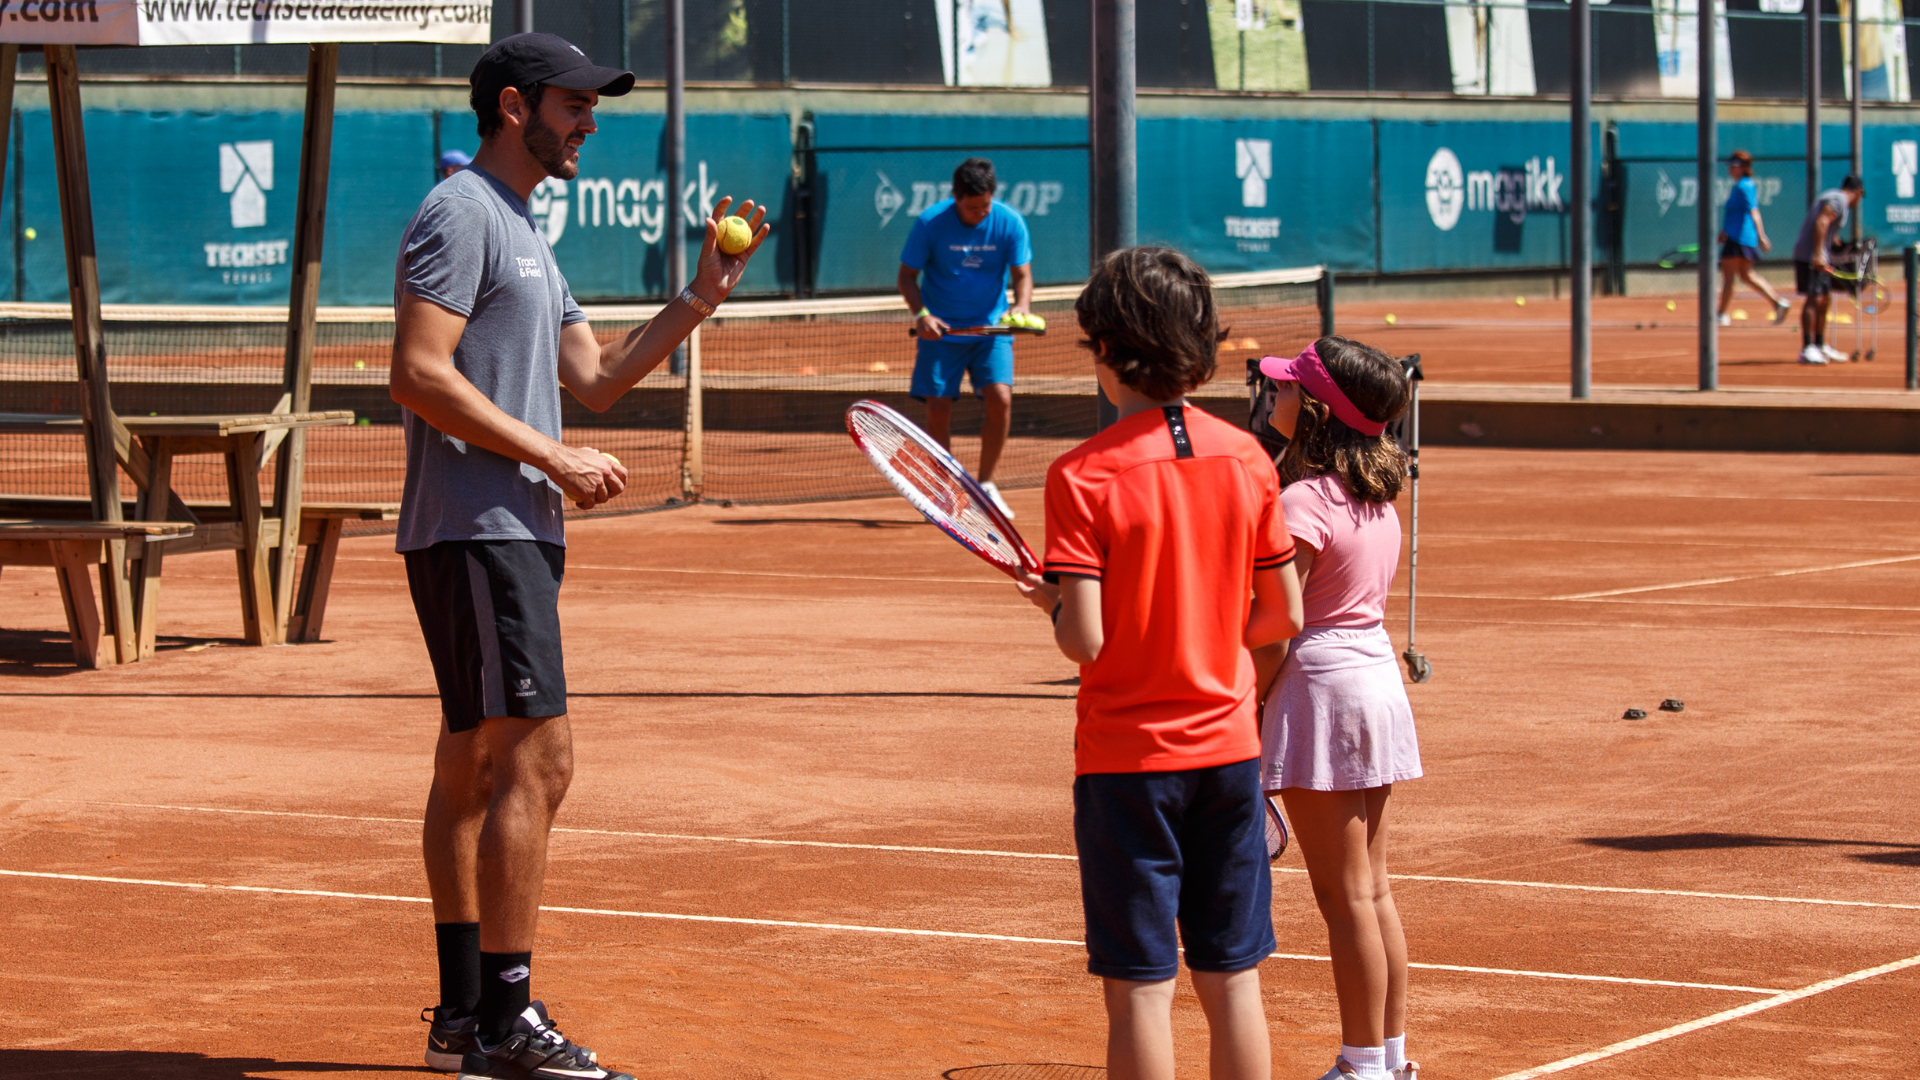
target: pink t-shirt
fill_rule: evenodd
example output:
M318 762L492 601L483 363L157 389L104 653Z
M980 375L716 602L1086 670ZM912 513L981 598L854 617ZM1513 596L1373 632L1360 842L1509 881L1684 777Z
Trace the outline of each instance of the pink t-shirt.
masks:
M1296 540L1317 550L1302 594L1306 627L1368 627L1383 621L1386 596L1397 571L1401 540L1401 525L1391 504L1364 503L1354 499L1335 475L1323 475L1296 482L1281 492L1286 525Z

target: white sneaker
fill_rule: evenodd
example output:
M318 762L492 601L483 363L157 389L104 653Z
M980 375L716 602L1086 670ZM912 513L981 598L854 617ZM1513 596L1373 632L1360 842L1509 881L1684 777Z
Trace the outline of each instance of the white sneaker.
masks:
M1782 299L1777 302L1772 321L1776 326L1783 321L1791 310L1792 306L1790 302L1784 299Z
M1820 347L1827 359L1833 362L1843 363L1850 361L1850 356L1846 353L1823 344Z
M981 485L995 506L1010 520L1017 516L1001 495L997 487L993 482L989 481Z
M1389 1075L1393 1080L1417 1080L1418 1062L1409 1061L1397 1069L1390 1070Z
M1342 1080L1346 1077L1357 1077L1361 1075L1357 1067L1349 1063L1346 1059L1337 1057L1332 1069L1322 1076L1319 1080Z
M1808 345L1802 351L1799 356L1799 363L1806 365L1825 365L1829 362L1818 346Z
M1722 327L1730 327L1732 322L1730 314L1720 314L1718 317L1718 325Z

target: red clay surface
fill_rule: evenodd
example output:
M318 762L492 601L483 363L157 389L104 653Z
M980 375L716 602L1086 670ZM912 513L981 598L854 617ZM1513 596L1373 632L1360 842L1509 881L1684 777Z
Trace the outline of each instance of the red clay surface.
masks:
M1570 301L1528 295L1523 306L1508 298L1336 303L1338 332L1397 354L1421 352L1426 376L1439 382L1567 384L1570 376ZM1904 388L1904 301L1897 294L1878 315L1877 358L1821 367L1800 364L1799 301L1785 322L1773 326L1767 301L1744 289L1736 294L1732 312L1749 316L1719 330L1721 386L1857 390ZM1592 375L1596 385L1698 386L1698 337L1693 296L1663 297L1597 297L1593 306ZM1850 321L1829 326L1829 345L1860 355L1875 347L1872 321L1848 297L1835 297L1833 316Z
M1436 678L1411 688L1428 776L1395 792L1394 873L1416 963L1578 976L1415 970L1410 1047L1429 1078L1504 1076L1920 953L1920 811L1913 802L1912 662L1920 631L1920 460L1890 457L1524 452L1436 448L1426 454L1419 639ZM991 1062L1101 1063L1104 1019L1084 959L1074 864L1002 855L731 843L717 837L1070 854L1071 670L1009 585L890 499L773 509L711 507L572 523L566 621L579 768L561 826L555 840L546 903L610 913L549 913L542 922L534 986L576 1037L642 1077L919 1077ZM161 656L138 666L79 674L66 663L51 572L8 567L0 585L0 871L356 894L320 896L0 875L9 1021L0 1037L0 1076L368 1078L417 1069L424 1034L414 1014L436 996L426 907L416 843L438 710L391 538L347 542L322 645L241 648L231 559L219 553L169 560ZM1920 966L1873 978L1571 1069L1573 1077L1902 1077L1912 1071ZM1338 1042L1327 964L1278 956L1263 965L1278 1078L1319 1076ZM1327 945L1295 853L1276 876L1275 918L1283 953L1324 957ZM625 911L1052 939L1060 944L635 917ZM1182 1076L1204 1075L1203 1020L1184 985L1176 1006ZM1040 501L1030 489L1011 496L1036 544ZM1388 624L1404 643L1404 598Z

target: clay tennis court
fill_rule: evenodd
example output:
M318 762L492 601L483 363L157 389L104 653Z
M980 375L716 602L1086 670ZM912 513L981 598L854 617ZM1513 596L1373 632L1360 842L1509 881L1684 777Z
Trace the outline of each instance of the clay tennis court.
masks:
M1585 1054L1572 1076L1906 1076L1920 1003L1920 815L1913 802L1912 663L1920 631L1920 462L1904 457L1531 452L1432 448L1422 489L1421 645L1437 672L1411 688L1428 776L1395 792L1395 875L1415 963L1410 1048L1429 1078L1525 1076ZM891 498L776 508L714 506L574 523L564 598L579 768L553 849L534 988L575 1036L643 1077L920 1077L996 1063L1101 1064L1105 1020L1085 964L1070 829L1072 670L1050 646L1045 620L1005 583ZM322 645L238 648L229 558L215 553L171 560L158 661L79 674L71 668L51 572L9 567L0 582L0 920L10 1021L0 1041L0 1075L87 1078L373 1077L420 1070L420 1008L435 999L432 942L417 840L438 706L390 536L347 541ZM1263 964L1278 1077L1319 1076L1338 1042L1325 940L1296 852L1275 875L1279 955ZM1175 1008L1182 1076L1204 1075L1204 1022L1185 983ZM1038 543L1038 492L1012 498ZM1404 644L1404 605L1388 621Z

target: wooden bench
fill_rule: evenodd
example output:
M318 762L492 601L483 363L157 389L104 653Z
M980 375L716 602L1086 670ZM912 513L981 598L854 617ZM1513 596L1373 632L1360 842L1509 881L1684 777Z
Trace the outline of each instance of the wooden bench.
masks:
M0 520L0 565L45 565L55 569L77 666L89 669L136 661L139 647L132 606L102 613L96 603L91 579L97 568L107 566L106 573L120 572L130 559L144 557L146 547L192 535L193 524L170 522L139 522ZM111 544L117 540L127 544L127 559L111 559ZM131 598L132 590L123 588L117 594Z
M304 502L300 508L300 543L304 549L304 558L287 630L287 643L319 641L338 548L346 523L350 521L396 521L399 515L400 504Z

